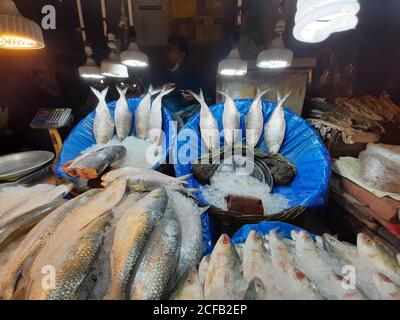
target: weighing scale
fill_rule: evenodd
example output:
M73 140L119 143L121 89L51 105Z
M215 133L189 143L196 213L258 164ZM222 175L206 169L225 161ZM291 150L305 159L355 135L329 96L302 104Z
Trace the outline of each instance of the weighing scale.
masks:
M68 108L56 108L52 109L40 109L31 123L31 127L35 129L48 129L52 143L56 153L56 157L58 157L63 145L63 143L60 135L58 129L71 125L73 120L72 110Z

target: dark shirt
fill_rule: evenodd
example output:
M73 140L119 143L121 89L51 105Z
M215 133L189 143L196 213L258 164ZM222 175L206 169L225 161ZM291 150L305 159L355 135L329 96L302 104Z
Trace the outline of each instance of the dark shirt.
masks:
M183 67L179 67L176 71L172 71L166 68L159 70L153 72L152 79L152 83L154 87L159 87L165 84L169 83L173 83L176 85L176 89L164 99L164 104L170 111L175 112L180 111L193 104L198 103L195 101L189 101L185 99L182 95L182 90L191 90L198 93L201 87L201 82L199 74Z

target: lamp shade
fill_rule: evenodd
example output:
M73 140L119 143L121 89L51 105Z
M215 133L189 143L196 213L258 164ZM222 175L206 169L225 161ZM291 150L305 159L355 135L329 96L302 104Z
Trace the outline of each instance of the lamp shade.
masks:
M92 79L94 80L99 79L103 79L106 77L101 74L100 67L98 67L95 61L90 57L88 57L85 65L80 67L79 70L79 74L81 78L88 79Z
M247 74L248 65L247 62L241 59L240 56L238 49L236 48L231 51L227 58L221 61L220 62L218 66L218 73L222 75L229 76L243 76Z
M7 49L21 49L25 50L30 49L41 49L45 47L45 45L42 31L39 25L33 21L22 16L15 4L12 0L0 0L0 48Z
M357 26L358 22L357 14L360 9L360 5L357 0L299 0L297 6L297 12L295 18L295 25L293 33L296 39L303 42L314 43L320 42L325 40L333 33L340 32L353 29Z
M102 62L101 67L101 74L106 77L115 78L129 78L128 68L124 65L120 63L118 57L115 53L111 53L108 60Z
M140 51L140 50L135 42L131 42L129 46L128 50L121 53L121 63L127 66L132 67L143 68L148 67L149 63L149 61L147 55Z
M273 69L286 68L291 66L293 61L293 52L285 47L282 37L278 35L273 41L269 49L263 51L258 55L257 62L257 66L260 68L266 68Z

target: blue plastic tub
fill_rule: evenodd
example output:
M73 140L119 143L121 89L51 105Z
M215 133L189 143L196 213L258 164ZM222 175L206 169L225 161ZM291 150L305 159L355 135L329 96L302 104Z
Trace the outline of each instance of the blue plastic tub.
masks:
M96 144L93 132L93 125L96 112L94 110L76 126L65 141L61 152L57 162L55 172L57 176L64 179L71 180L71 178L65 174L61 168L64 164L76 158L85 150ZM166 138L163 144L163 156L159 163L153 169L158 169L161 163L165 161L170 151L174 146L176 141L177 133L176 123L171 113L164 109L163 112L163 128ZM128 105L133 117L133 124L131 134L134 137L136 133L135 122L135 113L142 99L134 98L132 99L128 99ZM116 101L107 104L113 117L114 115L116 105Z

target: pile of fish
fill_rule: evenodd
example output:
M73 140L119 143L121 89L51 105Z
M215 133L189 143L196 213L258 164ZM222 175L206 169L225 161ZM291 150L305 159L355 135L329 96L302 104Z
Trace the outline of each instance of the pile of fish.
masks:
M18 235L24 234L16 246L10 250L6 262L0 268L0 299L54 300L87 299L93 296L102 299L159 299L168 297L186 273L197 266L204 254L201 224L201 215L207 208L199 208L195 200L187 193L182 193L184 180L166 176L151 170L141 173L141 169L125 168L108 174L102 178L106 188L91 190L74 199L52 206L57 194L69 187L61 186L45 192L39 185L28 190L49 195L32 198L32 202L42 209L46 205L50 209L33 223L8 228L14 230L21 229ZM28 209L28 205L21 204L1 215L10 219L18 213ZM0 191L0 205L12 190ZM17 235L14 231L13 237L7 237L2 248L6 248ZM33 215L33 209L30 208L28 215Z
M93 126L93 132L97 144L105 145L114 137L114 131L121 143L130 135L133 123L132 116L126 97L127 89L121 89L117 87L120 97L116 104L114 119L106 103L106 97L109 87L100 92L93 88L92 90L99 100ZM147 139L158 146L161 142L162 120L162 100L164 96L169 94L173 89L164 88L160 91L154 91L150 85L149 91L141 101L136 111L135 120L136 136L140 139ZM152 104L152 95L159 94Z
M315 242L306 232L292 232L292 240L282 239L274 230L263 238L256 231L251 231L244 244L234 245L227 235L222 235L211 255L203 258L198 269L192 269L181 282L175 292L171 295L171 299L180 300L203 299L230 300L228 299L261 300L363 300L367 299L400 300L400 265L397 257L380 246L364 234L358 234L357 246L346 244L327 234L322 237L317 237Z
M246 140L246 144L249 149L254 150L258 144L264 130L265 143L268 149L269 153L273 155L278 153L284 140L286 131L286 125L283 105L290 93L283 97L278 92L278 102L268 121L264 125L264 119L262 107L262 97L270 90L266 90L258 95L252 104L245 118ZM200 129L202 139L209 151L213 153L220 149L220 138L217 120L216 120L208 106L201 91L199 95L192 92L192 94L199 103L201 107L200 114ZM226 97L223 113L223 128L224 144L229 147L236 145L241 144L240 123L240 114L234 100L228 95L222 92L218 92Z

